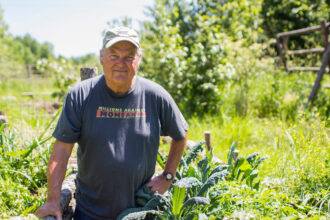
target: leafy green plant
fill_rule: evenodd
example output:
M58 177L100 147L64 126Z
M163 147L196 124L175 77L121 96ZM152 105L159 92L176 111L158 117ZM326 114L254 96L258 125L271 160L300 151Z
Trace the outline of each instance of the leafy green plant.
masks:
M253 180L258 176L257 167L267 158L263 157L259 158L257 153L252 154L245 159L242 157L233 162L233 155L235 148L235 143L232 144L228 153L228 165L212 161L213 155L212 151L206 153L204 157L200 158L199 154L203 151L205 142L201 141L191 148L191 150L182 157L175 180L174 179L173 187L169 189L168 194L163 196L158 194L154 195L148 187L144 186L136 193L137 203L143 206L142 208L136 208L124 211L120 217L124 219L128 215L137 217L146 215L147 214L160 217L161 216L166 219L193 219L206 217L215 210L217 201L213 200L210 205L209 193L221 180L240 181L241 184L244 180L251 188L259 189L260 182L253 184ZM161 167L164 167L165 161L164 157L159 152L157 161ZM154 211L158 209L158 213Z
M229 177L228 178L229 181L235 180L241 182L239 183L244 183L253 189L259 190L260 183L260 179L255 183L252 182L258 178L258 166L262 164L268 157L264 156L265 157L260 157L258 152L252 154L245 158L241 156L237 158L235 162L233 162L233 155L235 148L235 141L231 146L228 155L228 169L230 173Z
M45 199L46 189L46 177L48 160L53 142L49 142L52 136L47 133L49 129L58 116L61 111L59 110L50 120L42 133L30 143L25 146L21 146L18 142L18 131L10 127L6 129L4 123L0 128L0 181L1 189L0 210L1 216L27 214L34 211L38 206L42 204L42 198Z

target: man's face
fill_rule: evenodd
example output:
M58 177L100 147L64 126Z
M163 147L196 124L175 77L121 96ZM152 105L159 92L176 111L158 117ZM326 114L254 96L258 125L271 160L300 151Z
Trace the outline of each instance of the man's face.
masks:
M133 84L133 80L138 68L139 58L140 60L141 56L137 54L137 48L131 43L127 41L122 41L115 44L109 48L102 50L100 54L100 61L102 65L106 81L108 86L116 92L118 88L121 90L126 90L126 88L130 89ZM119 91L122 92L127 92L125 91Z

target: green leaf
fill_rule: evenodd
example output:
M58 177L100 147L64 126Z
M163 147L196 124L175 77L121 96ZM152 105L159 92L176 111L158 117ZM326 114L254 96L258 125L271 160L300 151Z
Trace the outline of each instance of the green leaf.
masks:
M245 159L244 157L238 157L233 168L231 172L231 178L237 180L238 176L238 172L241 165L244 163Z
M165 168L165 164L164 159L160 152L158 152L157 157L157 162L161 167L163 170Z
M183 210L188 207L191 207L197 205L203 205L210 204L210 200L208 198L202 197L193 197L191 198L184 202L184 203L181 209Z
M263 156L265 157L261 157L257 163L254 168L256 168L260 165L267 159L268 159L268 156Z
M186 162L184 158L185 157L182 157L180 162L178 170L179 169L180 170L182 166L183 166L183 167L185 171L189 169L189 167L188 167Z
M233 162L233 157L236 146L236 142L234 141L230 147L228 154L228 165L229 165L228 169L230 172L233 166L233 164L232 160Z
M246 169L251 169L252 168L250 164L247 160L243 160L243 162L240 166L239 169L243 171L248 170Z
M205 142L206 141L202 141L198 142L196 145L195 144L192 148L189 152L189 153L185 158L185 160L188 167L192 161L198 156L198 152L201 152L203 150L203 146Z
M208 163L209 163L208 159L209 158L205 157L203 159L199 161L197 165L198 165L198 169L200 173L200 174L202 177L202 182L205 182L208 176L208 174L210 167Z
M198 169L193 166L189 166L189 168L186 173L186 176L190 177L194 177L198 176L196 169Z
M251 154L245 159L249 162L247 163L251 163L249 164L253 165L254 160L258 157L259 153L260 152L256 152Z
M1 124L0 129L0 133L2 133L5 127L5 124Z
M197 186L203 185L202 184L197 178L193 177L186 177L178 181L174 184L173 185L178 187L181 188L183 187L187 189L190 188Z
M152 197L153 199L153 194L154 194L152 190L145 184L145 185L138 190L135 194L135 196L136 200L140 198L146 201L146 202L150 200ZM141 200L140 200L141 202L143 201Z
M260 185L260 181L257 182L257 183L253 185L253 189L257 189L255 190L259 191Z
M154 210L148 210L144 208L131 208L123 211L116 219L119 220L140 220L144 219L148 216L161 216L162 214L161 212Z
M186 192L186 189L183 187L174 186L173 198L173 202L172 213L176 216L178 216L180 213L181 207L182 207Z
M185 217L184 219L187 220L199 220L198 217L198 215L197 214L193 212L189 212Z
M228 167L230 166L226 165L220 165L218 166L212 170L209 176L210 176L215 173L218 172L220 172L224 170L228 170Z
M135 203L140 207L144 207L146 204L148 200L144 198L140 197L136 197L138 198L135 198Z
M60 107L57 111L55 115L49 120L48 124L41 134L40 136L39 134L38 140L41 140L48 130L53 123L58 117L59 115L62 111L62 107Z
M161 198L160 199L160 204L162 208L162 210L170 214L172 210L172 206L173 207L171 202L168 198L161 194L157 194L157 197Z
M209 219L205 213L198 213L198 220L208 220Z
M258 173L259 173L257 169L256 169L252 171L250 175L250 180L252 185L253 180L258 177Z
M45 138L42 140L39 139L39 138L33 141L33 143L31 145L27 147L28 151L27 151L22 155L24 159L25 158L31 154L34 149L43 144L52 138L51 134L50 136Z
M162 198L157 196L155 197L154 197L147 202L144 207L145 208L152 209L156 209L159 204L160 204L161 199Z
M188 214L193 206L200 205L206 205L210 204L210 200L208 198L202 197L193 197L184 202L184 203L182 207L180 212L180 216L184 216ZM189 217L190 218L193 216ZM200 219L199 217L198 219Z
M252 168L250 169L245 170L242 178L241 181L242 183L245 179L249 179L250 177L250 175L252 172L253 171Z
M215 173L209 177L205 183L204 184L199 191L197 195L199 196L203 196L207 191L207 190L213 186L217 183L219 179L222 179L228 175L230 173L226 170L223 171Z
M26 150L15 151L9 152L5 152L4 154L11 157L15 157L20 156L25 154L30 150L28 149L24 149Z

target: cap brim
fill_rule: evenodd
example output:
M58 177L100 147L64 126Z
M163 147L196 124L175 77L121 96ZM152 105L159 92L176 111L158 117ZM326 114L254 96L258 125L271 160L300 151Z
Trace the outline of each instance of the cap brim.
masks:
M133 40L129 38L123 37L116 37L116 38L109 41L104 45L104 48L108 48L115 44L116 43L120 42L121 41L127 41L131 43L137 47L137 48L141 48L140 47L139 43L138 43Z

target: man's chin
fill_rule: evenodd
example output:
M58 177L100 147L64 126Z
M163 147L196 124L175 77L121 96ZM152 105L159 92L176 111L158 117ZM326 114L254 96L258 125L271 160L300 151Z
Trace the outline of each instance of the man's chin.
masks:
M123 76L118 76L114 77L115 81L119 83L125 83L127 81L127 77Z

